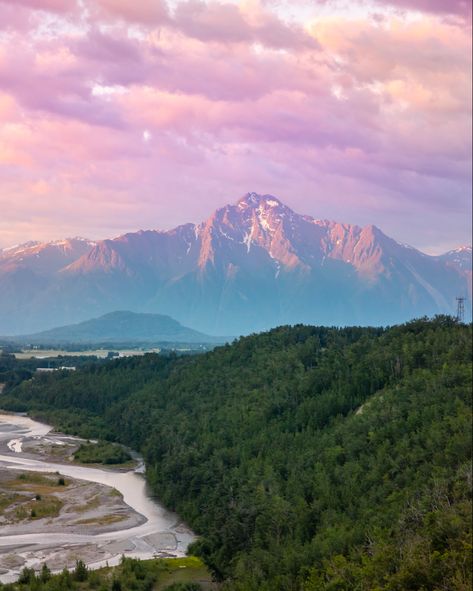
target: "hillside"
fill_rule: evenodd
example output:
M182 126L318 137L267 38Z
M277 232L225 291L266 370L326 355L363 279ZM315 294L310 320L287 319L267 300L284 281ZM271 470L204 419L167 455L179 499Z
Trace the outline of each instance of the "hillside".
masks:
M56 344L74 343L79 344L85 344L108 343L112 344L123 343L147 343L151 344L168 343L222 343L226 339L209 336L181 325L180 323L168 316L156 314L135 313L124 311L117 311L89 320L77 324L59 327L31 335L18 336L15 341L27 341L33 344L41 343Z
M471 247L466 246L439 256L431 256L395 240L373 225L363 227L337 221L323 220L297 213L273 196L248 193L234 203L220 208L199 224L185 224L169 231L151 230L135 232L94 243L77 239L44 244L32 243L0 251L0 334L28 334L60 325L67 325L117 310L165 314L206 334L221 335L239 335L265 330L281 324L362 325L389 325L426 315L455 313L456 296L464 296L471 303Z
M147 462L147 478L161 500L177 511L202 537L193 549L232 591L350 591L369 588L384 591L469 590L471 585L471 326L463 326L444 316L431 321L420 320L388 329L285 327L245 338L204 355L187 358L148 355L140 359L122 359L67 375L46 375L24 383L0 397L0 406L36 413L70 431L115 439L141 450Z

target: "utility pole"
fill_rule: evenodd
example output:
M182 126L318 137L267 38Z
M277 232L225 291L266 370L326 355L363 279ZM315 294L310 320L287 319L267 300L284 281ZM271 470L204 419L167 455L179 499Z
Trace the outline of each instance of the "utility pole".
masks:
M465 298L463 297L458 297L456 298L457 304L457 313L456 318L459 323L463 323L464 321L464 304Z

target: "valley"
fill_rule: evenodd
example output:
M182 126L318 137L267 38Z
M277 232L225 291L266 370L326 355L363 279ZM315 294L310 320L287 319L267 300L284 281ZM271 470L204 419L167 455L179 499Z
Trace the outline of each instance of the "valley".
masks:
M177 512L197 536L187 549L205 563L214 578L231 591L324 591L374 588L382 590L469 589L472 560L467 546L471 537L471 325L464 325L446 315L387 328L293 326L245 337L201 355L154 354L87 365L75 372L42 374L3 389L0 406L11 411L22 409L73 436L119 442L138 451L146 462L146 482L168 511ZM118 480L133 478L133 486L145 488L144 479L130 472L112 474L101 469L60 464L64 477L80 479L81 469L90 481L116 486L129 506L146 517L145 507L136 504ZM117 521L119 541L132 539L138 551L148 539L148 522L123 531ZM155 530L181 535L173 520ZM111 532L89 537L86 541L110 540ZM21 461L21 470L31 470L33 459ZM57 464L45 461L41 468L50 473ZM11 452L0 459L11 462L20 455ZM8 441L20 438L8 433Z

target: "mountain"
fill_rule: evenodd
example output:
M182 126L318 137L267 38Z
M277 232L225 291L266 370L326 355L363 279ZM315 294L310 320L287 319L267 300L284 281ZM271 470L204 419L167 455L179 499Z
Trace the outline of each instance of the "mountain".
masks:
M449 251L438 258L443 261L449 266L454 268L465 275L471 278L472 272L472 246L463 246L456 249Z
M54 300L41 302L42 294L46 293L55 282L60 270L88 252L94 247L95 243L83 238L72 238L48 243L30 242L0 250L0 332L12 332L17 333L54 326L53 318L48 311L55 308Z
M209 336L184 326L169 316L154 314L137 313L122 311L109 313L97 318L71 325L59 327L31 335L27 335L17 338L30 343L45 343L50 344L63 343L151 343L155 344L164 343L200 343L225 342L223 338Z
M0 249L0 270L4 272L9 270L12 271L16 269L28 270L34 273L49 275L60 270L88 252L97 244L84 238L77 237L45 243L34 241L4 249Z
M47 265L45 256L36 257L36 252L58 252L58 243L21 247L20 255L7 249L0 254L0 333L31 332L78 321L119 309L170 315L184 324L209 334L244 334L282 324L306 323L327 324L393 324L418 316L455 312L455 298L461 294L471 301L471 247L465 247L440 256L429 256L412 247L398 243L373 225L364 227L317 219L296 213L272 196L248 193L236 203L217 210L202 224L185 224L167 232L154 230L126 234L115 239L81 243L82 252L74 257L71 250L54 257Z

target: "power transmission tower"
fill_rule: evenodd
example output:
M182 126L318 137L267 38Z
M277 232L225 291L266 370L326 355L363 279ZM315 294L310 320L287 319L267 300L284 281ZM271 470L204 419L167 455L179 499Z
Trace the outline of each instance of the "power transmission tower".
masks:
M457 304L457 313L456 318L458 322L463 323L464 319L464 304L465 298L463 297L458 297L456 298Z

